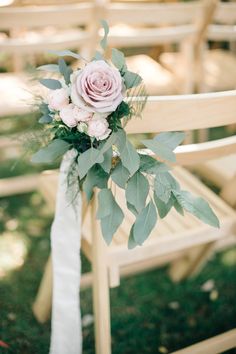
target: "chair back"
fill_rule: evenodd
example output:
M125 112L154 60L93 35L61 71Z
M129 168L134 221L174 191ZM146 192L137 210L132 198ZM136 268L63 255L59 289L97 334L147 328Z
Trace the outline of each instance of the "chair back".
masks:
M144 110L142 119L133 119L129 121L126 127L126 131L130 134L147 133L153 133L169 131L187 131L197 129L212 128L236 123L236 90L223 92L198 94L188 95L169 96L155 97L149 97ZM183 145L176 149L177 159L177 163L183 165L197 164L197 163L231 154L236 152L236 136L197 144Z
M123 24L133 27L123 30L118 27L117 31L111 29L111 33L109 39L110 44L117 47L136 46L155 44L180 43L184 39L190 36L199 35L209 21L210 11L215 1L211 0L205 1L196 1L184 3L124 3L110 2L102 5L100 10L104 12L99 14L100 18L106 18L110 26Z
M220 41L225 40L227 41L236 40L236 3L234 2L219 2L217 6L217 8L214 15L214 24L211 24L208 29L208 38L211 40L215 40Z
M41 53L46 53L50 50L77 49L88 46L91 50L94 45L93 40L94 35L92 29L94 10L94 4L87 2L80 2L82 3L72 4L39 6L9 7L0 8L0 29L9 35L0 40L0 51L8 54L21 55L25 55Z

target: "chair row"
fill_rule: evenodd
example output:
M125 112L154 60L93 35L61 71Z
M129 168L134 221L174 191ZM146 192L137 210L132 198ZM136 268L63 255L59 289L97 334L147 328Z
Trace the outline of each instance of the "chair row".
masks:
M131 56L128 60L128 64L131 70L138 72L143 76L149 95L155 95L189 93L200 91L213 91L232 89L236 86L235 72L236 60L233 54L228 52L203 50L206 38L216 41L232 41L236 39L235 22L236 24L236 3L222 3L216 4L216 0L206 0L183 3L105 3L98 2L51 6L0 7L0 28L2 32L0 42L0 50L5 56L13 59L15 73L1 74L0 87L0 94L4 103L0 107L0 116L25 113L32 109L30 105L29 83L22 71L27 61L32 63L39 54L47 55L49 50L56 50L73 49L81 52L84 56L91 58L99 43L100 31L100 19L107 19L111 28L109 40L110 46L126 48L132 48L131 52L138 48L139 55ZM142 47L149 47L158 48L147 55L140 55ZM178 54L166 53L158 56L154 55L159 51L165 51L176 47ZM215 19L217 24L208 26Z

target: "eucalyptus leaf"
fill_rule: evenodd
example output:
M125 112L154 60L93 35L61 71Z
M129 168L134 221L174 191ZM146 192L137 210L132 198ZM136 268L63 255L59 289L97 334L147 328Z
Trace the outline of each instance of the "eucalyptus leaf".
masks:
M139 156L136 150L131 143L127 140L126 141L125 147L120 154L120 158L124 167L126 167L132 176L139 168L140 162L140 160Z
M69 50L64 50L60 51L50 50L49 53L50 53L57 56L62 57L67 56L72 57L76 59L81 59L85 61L87 61L86 59L81 56L82 55L73 52Z
M128 181L130 175L128 170L125 168L121 162L119 162L115 167L112 172L111 175L112 180L120 187L124 189L125 189L127 181Z
M52 118L50 115L44 115L40 117L38 121L40 124L46 124L51 123L53 119Z
M107 216L111 213L111 209L114 202L114 197L110 189L102 189L98 194L98 208L96 216L97 219L101 219Z
M121 70L126 70L127 67L126 66L125 57L123 53L124 52L119 51L118 49L112 48L112 55L111 59L113 64L117 67L118 70L123 71Z
M124 218L124 216L123 212L119 206L115 201L112 206L111 213L107 216L106 217L101 219L101 227L103 236L105 240L108 245L111 243L112 239L113 236L121 224Z
M166 145L155 140L155 139L150 140L148 139L144 140L141 142L157 156L162 159L165 160L172 162L174 162L176 161L176 157L174 153L171 148Z
M56 64L48 64L44 65L37 67L37 70L39 70L51 72L58 72L59 74L59 66Z
M91 199L93 195L93 191L94 187L97 187L101 189L107 188L107 183L109 176L102 168L99 164L96 164L89 170L83 183L83 190L85 193L88 201L91 200Z
M58 64L60 72L63 76L65 80L65 83L68 85L70 82L70 76L72 73L72 71L70 67L68 66L67 65L64 59L62 58L61 58L58 60Z
M154 204L151 200L137 217L136 222L135 220L133 231L133 235L134 239L137 244L142 245L143 243L148 237L155 226L157 221L157 216L156 209Z
M65 152L69 150L70 146L70 144L64 141L65 140L55 139L47 146L43 148L42 148L38 151L32 156L31 161L34 163L50 163L55 162L58 158L63 156Z
M95 53L93 59L94 60L104 60L104 58L102 54L98 51L95 51Z
M126 191L126 198L127 202L133 205L138 212L140 212L145 206L147 197L149 190L149 185L148 181L144 175L138 171L128 180Z
M81 179L85 176L92 166L96 164L97 163L102 163L104 160L103 154L98 150L94 148L90 148L83 153L79 155L77 161L78 165L79 175L80 179Z
M156 205L158 212L160 218L163 219L169 212L174 204L174 200L171 195L167 203L164 203L161 199L157 197L156 193L154 193L154 201Z
M129 236L128 243L128 248L129 250L133 249L137 246L139 245L135 242L133 231L134 227L134 225L132 225Z
M166 173L159 173L155 176L154 185L155 195L165 203L167 203L169 199L171 196L171 192L174 191L180 191L180 186L178 182L175 179L169 172L164 172Z
M54 90L62 88L61 82L57 80L53 79L40 79L39 82L44 86L52 90Z
M182 207L183 208L188 212L189 212L205 223L211 225L211 226L219 228L219 221L217 217L209 205L203 198L199 197L194 197L190 192L186 191L176 191L174 192L173 192L177 200Z
M154 139L154 140L164 144L168 146L173 150L181 143L182 143L185 137L185 133L181 132L162 132L164 133L159 133Z
M125 85L127 89L128 89L132 88L141 84L142 80L141 76L133 72L127 70L124 75Z
M149 174L155 174L163 172L167 172L170 168L169 166L162 162L157 161L156 159L149 155L145 154L139 154L140 160L140 170L141 172L145 172Z
M135 217L137 217L139 213L138 212L134 206L128 202L126 202L127 206L128 209L132 212Z
M99 192L98 197L98 205L97 218L102 220L101 221L101 227L103 236L108 245L112 241L113 234L115 233L122 222L124 217L124 215L121 209L115 200L113 195L110 189L103 189Z
M101 46L103 50L105 50L107 46L107 37L109 32L109 28L108 24L105 20L101 20L101 24L104 30L104 36L100 42L100 46Z
M103 155L104 159L104 160L101 164L101 166L105 172L109 173L111 169L112 163L112 161L113 151L111 146L109 149L105 151Z

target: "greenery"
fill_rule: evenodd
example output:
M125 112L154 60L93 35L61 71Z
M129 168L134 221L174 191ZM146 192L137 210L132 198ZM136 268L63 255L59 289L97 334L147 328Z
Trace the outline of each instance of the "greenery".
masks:
M168 277L167 269L163 268L121 280L120 287L111 290L112 331L113 354L156 353L167 353L232 328L236 326L236 307L232 305L235 301L236 285L236 249L232 249L213 258L204 269L195 279L173 284ZM46 354L48 350L50 333L50 323L39 325L33 317L31 309L49 252L49 233L52 217L48 212L40 195L34 193L30 194L0 199L0 212L1 216L0 227L1 232L0 245L5 236L10 233L15 240L22 239L27 246L27 254L23 266L8 273L0 279L0 301L1 305L0 326L0 339L9 345L8 349L0 347L0 354ZM83 328L84 348L84 354L94 354L93 324ZM92 293L90 288L81 292L82 315L92 314ZM204 283L210 280L214 281L213 289L204 292L201 288ZM83 271L87 271L90 267L83 257ZM227 353L236 353L235 349Z

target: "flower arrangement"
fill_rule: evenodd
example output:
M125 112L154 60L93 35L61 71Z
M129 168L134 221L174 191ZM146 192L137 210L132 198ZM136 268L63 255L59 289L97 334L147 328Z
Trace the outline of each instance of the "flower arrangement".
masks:
M79 189L84 191L89 202L95 187L99 189L97 218L101 220L101 227L104 238L108 244L124 219L124 214L111 190L108 186L108 180L125 190L125 195L127 207L135 216L135 221L131 228L128 244L130 248L143 243L147 238L156 224L158 215L163 219L173 206L182 216L185 210L191 213L203 221L215 227L219 227L218 219L206 201L201 198L192 196L189 192L182 190L179 184L172 175L167 162L175 162L174 149L184 140L184 134L180 132L173 132L161 133L152 139L143 140L142 144L153 153L147 154L142 150L137 151L129 140L124 128L129 119L133 119L141 114L146 102L145 90L142 79L139 75L128 70L123 53L116 49L112 49L111 62L104 59L103 54L97 51L92 61L72 72L62 57L68 55L81 60L79 55L69 51L56 52L60 58L57 65L45 65L38 69L57 72L62 75L60 79L41 79L40 83L49 89L47 99L42 99L39 107L42 115L38 122L44 124L51 137L50 143L42 148L33 155L32 161L36 163L51 162L61 157L69 150L74 150L75 154L68 176L69 185L76 183ZM101 42L101 46L104 51L107 44L107 36L109 31L107 23L103 20L104 36Z

